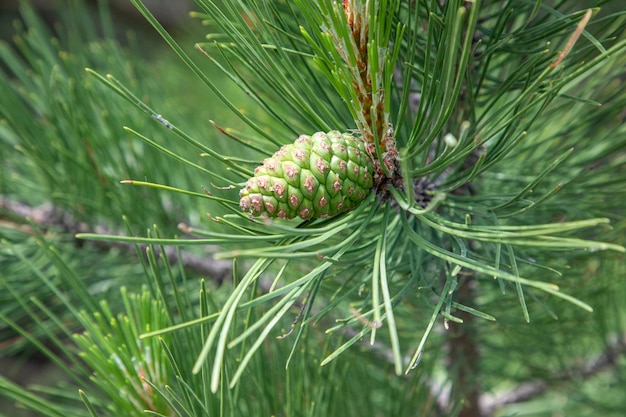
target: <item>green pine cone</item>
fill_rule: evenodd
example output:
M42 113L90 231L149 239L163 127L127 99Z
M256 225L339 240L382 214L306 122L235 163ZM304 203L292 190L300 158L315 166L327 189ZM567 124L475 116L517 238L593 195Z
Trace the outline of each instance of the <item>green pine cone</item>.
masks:
M303 220L333 216L355 208L365 199L373 185L373 159L366 151L364 142L350 134L331 131L327 133L318 132L310 136L302 134L293 144L285 145L271 157L264 160L262 164L255 169L253 177L248 180L245 187L240 192L240 208L254 216L264 215L288 219L299 217Z

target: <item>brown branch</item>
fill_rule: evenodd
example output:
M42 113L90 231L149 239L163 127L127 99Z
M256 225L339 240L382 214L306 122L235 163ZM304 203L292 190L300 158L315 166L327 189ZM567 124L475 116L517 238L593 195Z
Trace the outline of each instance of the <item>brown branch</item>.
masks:
M462 319L463 323L450 322L446 344L447 348L447 364L448 372L451 376L451 380L456 381L453 385L451 394L452 404L462 401L463 405L458 415L460 417L482 417L479 400L481 395L481 388L479 383L480 367L480 356L477 338L476 316L467 312L459 310L454 313L456 317ZM468 305L475 304L475 291L476 281L473 273L469 272L464 275L459 274L459 285L455 292L455 300L461 304Z
M76 219L72 212L48 203L35 207L20 202L9 200L0 195L0 226L9 227L21 230L26 233L35 233L24 219L28 219L42 229L58 228L71 235L88 232L111 235L118 233L103 225L92 226ZM220 284L232 274L232 262L225 260L216 260L210 256L201 256L183 251L178 251L173 247L165 247L164 254L169 262L174 265L180 263L188 270L213 279L216 283ZM129 243L119 242L92 241L90 245L104 251L108 251L113 248L120 248L131 252L135 246ZM143 254L147 245L140 245ZM77 241L77 245L83 245L85 241Z
M598 356L591 358L579 365L570 368L555 374L548 380L538 380L522 383L512 390L494 395L483 394L480 399L480 407L483 415L489 416L494 414L499 409L507 405L520 403L545 394L546 389L552 386L549 382L563 383L567 383L574 380L590 378L599 373L614 368L618 362L618 358L626 354L626 335L622 335L608 342L605 350Z

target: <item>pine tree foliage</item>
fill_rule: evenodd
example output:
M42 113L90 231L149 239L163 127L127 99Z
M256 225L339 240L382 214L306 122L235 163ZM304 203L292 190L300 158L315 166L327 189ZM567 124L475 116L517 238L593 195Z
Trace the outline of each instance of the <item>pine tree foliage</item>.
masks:
M31 279L33 270L17 262L13 250L50 278L45 266L50 262L37 243L27 237L35 234L38 226L60 253L71 251L76 244L73 234L79 231L145 229L145 218L173 234L182 207L193 207L195 199L173 199L147 190L143 193L119 186L119 179L136 175L164 182L191 184L189 172L176 170L177 163L143 143L132 141L122 126L130 121L148 132L159 134L140 113L119 107L116 95L84 72L86 66L113 71L132 86L139 86L139 73L143 77L151 70L140 61L130 64L132 56L136 55L138 38L129 37L126 41L133 52L125 51L115 39L110 16L103 4L97 19L90 17L85 3L67 4L62 27L53 32L29 6L23 4L20 20L15 22L16 36L8 43L1 43L0 102L0 215L2 225L0 266L3 284L17 286L25 294L45 300L52 295L50 289ZM80 273L91 288L92 294L105 298L119 292L119 286L139 287L144 280L142 268L130 267L132 257L119 248L104 256L96 251L72 257L67 267ZM39 336L43 330L33 326L26 311L17 303L13 292L2 290L0 294L0 310ZM141 83L147 95L156 96L163 92L163 85L150 78ZM11 341L15 335L6 324L0 322L0 338ZM7 352L24 348L18 339L6 346ZM52 304L51 309L62 316L67 313L62 304ZM172 149L185 151L180 145L172 144ZM51 282L58 284L62 279L56 276ZM98 35L99 29L107 36Z
M182 261L184 257L163 247L137 248L137 254L149 253L143 264L129 259L126 246L94 246L76 241L73 232L94 228L105 230L118 223L124 211L128 234L146 219L163 218L164 228L151 230L151 234L171 233L170 228L181 216L180 207L184 207L186 220L199 217L193 200L164 195L138 193L137 188L115 185L121 177L142 176L169 183L196 185L188 179L194 173L179 169L179 161L164 158L139 142L130 142L121 127L127 122L160 138L159 124L151 125L127 108L83 70L85 66L110 70L134 87L140 72L142 96L156 99L181 88L175 63L157 78L139 57L139 47L131 42L129 51L114 42L105 7L100 17L109 36L103 44L93 31L101 22L92 22L81 2L66 3L63 24L52 33L28 6L21 9L26 32L18 25L15 41L18 51L3 43L3 61L1 107L2 144L0 248L0 358L3 364L2 375L18 367L4 368L5 360L21 354L25 362L34 350L49 360L65 375L48 384L37 371L37 384L26 389L0 376L0 415L14 416L25 408L40 416L144 415L146 410L165 415L297 415L303 410L328 415L365 414L372 409L387 409L386 414L407 412L427 402L429 391L420 389L421 379L416 372L410 379L388 381L377 363L367 363L368 352L356 353L354 365L321 367L309 358L329 342L319 335L315 344L293 358L289 373L277 374L289 352L289 345L265 351L248 365L253 372L235 390L209 395L208 378L190 373L203 341L195 328L159 338L136 340L139 334L217 312L229 291L227 287L217 288L210 280L198 294L195 276L187 277L181 265L170 265L168 259ZM345 388L353 377L365 381L380 381L365 400L357 386L350 390L351 402L341 400L347 392L321 381L331 380ZM407 386L414 394L405 400L383 406L388 398L402 397ZM182 108L173 102L164 108L169 116ZM212 272L215 260L203 270L215 281L219 277ZM186 152L178 143L169 142L169 151ZM72 110L71 124L66 113L57 111L59 105ZM73 94L59 94L59 90L74 85ZM55 190L69 191L61 199ZM202 211L207 209L207 200L201 200ZM164 177L153 175L156 166ZM148 287L143 291L138 288L142 281ZM125 171L122 161L132 161ZM194 264L208 265L192 258ZM215 150L221 145L212 139Z
M195 230L200 243L219 243L224 249L218 257L258 260L244 275L213 324L195 368L197 372L209 356L213 359L212 390L217 390L226 353L249 338L253 341L230 384L235 385L256 349L300 300L308 306L296 327L300 329L345 304L347 295L358 291L360 298L350 298L355 313L327 331L334 332L361 324L361 330L321 362L325 365L362 337L387 337L392 350L397 374L407 373L418 363L438 317L461 323L456 310L493 321L493 313L482 311L474 300L458 302L455 293L468 281L495 279L494 290L516 293L524 319L531 319L526 299L548 293L591 311L591 306L561 291L555 281L561 274L548 253L576 253L580 250L625 250L618 244L593 240L588 230L600 230L609 218L567 213L568 200L559 200L562 187L573 186L573 174L562 174L583 138L569 134L562 141L554 126L568 125L568 118L554 123L554 109L591 107L598 103L585 81L599 67L612 80L622 72L612 56L619 56L625 44L615 38L620 25L596 26L577 23L589 19L593 11L563 13L545 4L458 2L342 2L307 3L260 2L251 4L199 2L202 17L218 27L212 43L197 46L220 66L274 119L266 129L240 112L243 120L254 127L259 137L249 139L252 149L266 149L290 141L278 139L284 129L300 132L309 125L314 129L356 129L375 150L382 183L359 208L335 219L293 224L269 221L255 222L228 203L228 193L210 193L233 213L214 217L217 222L232 226L232 234ZM259 297L253 304L272 300L272 308L245 329L235 330L235 317L250 289L273 264L288 272L304 259L312 260L312 270L288 281L278 274L270 292ZM427 306L420 338L403 338L396 322L396 310L411 304L414 298ZM209 87L217 89L159 25L140 2L134 3ZM169 123L165 125L246 176L245 162L217 154ZM317 312L310 308L326 285L336 294ZM131 101L135 100L123 86L102 78ZM407 362L403 356L408 349L412 354ZM227 179L214 172L215 181ZM494 177L505 186L493 186ZM587 42L574 42L580 34ZM226 185L240 189L238 181ZM575 209L585 212L580 201Z
M174 182L189 183L186 172L177 172L172 160L140 142L132 141L122 126L131 121L148 134L158 135L157 130L131 109L124 109L114 104L111 91L92 78L85 76L85 67L111 71L135 89L141 82L147 93L156 95L164 88L155 79L139 80L151 71L139 62L129 65L136 53L123 52L115 38L110 16L104 4L99 10L99 21L89 17L86 5L78 2L65 13L64 27L53 33L31 8L24 6L15 30L21 35L15 37L13 44L2 43L0 50L3 64L2 78L3 92L0 98L0 109L2 113L2 158L5 162L2 180L2 195L9 199L18 194L28 196L25 202L33 206L48 203L71 213L72 218L65 218L65 223L81 222L93 225L119 225L120 214L125 214L131 225L144 227L144 219L149 216L154 224L173 229L176 219L165 213L164 207L175 203L147 190L143 193L119 191L119 179L135 175L166 183ZM153 204L138 210L127 210L138 197L153 200ZM139 50L138 39L131 36L126 40L135 51ZM172 150L187 152L180 144L172 144ZM104 40L98 33L98 28L106 34ZM190 205L198 200L189 199L185 204ZM102 188L107 192L93 193ZM173 210L182 210L179 204Z
M623 292L625 227L624 114L625 15L613 2L597 2L597 8L582 10L577 2L345 0L341 1L196 1L196 16L212 29L195 56L188 54L138 0L131 0L202 84L220 98L212 123L221 139L209 142L164 111L163 103L141 99L141 89L90 68L90 80L98 80L145 113L165 135L129 126L125 131L166 155L182 169L195 173L197 186L131 179L123 182L166 194L177 193L211 204L208 225L182 225L183 238L153 230L144 237L80 233L81 240L149 245L145 269L150 291L136 296L122 292L124 309L119 317L84 289L80 298L96 304L70 313L87 332L72 337L86 362L74 365L92 378L96 400L86 391L81 395L91 415L134 415L144 407L156 415L179 415L284 413L290 415L369 415L374 408L387 415L439 415L546 414L556 410L579 416L602 405L604 415L618 415L623 404L584 379L609 386L611 378L596 377L624 348ZM303 135L332 131L347 132L360 139L372 159L374 181L368 195L354 210L309 219L254 217L240 207L240 193L263 160ZM191 296L184 272L171 269L162 246L202 247L220 245L215 258L232 260L233 286L229 293L210 291L203 285ZM202 57L224 73L254 104L248 107L205 72ZM356 378L375 380L360 404L342 394ZM3 381L8 397L36 406L26 393ZM284 387L269 386L264 379L286 364ZM115 386L98 378L113 374L128 395L115 398ZM219 120L227 109L240 119L231 126ZM55 313L37 305L43 315L63 328ZM567 406L550 401L558 394L567 395ZM513 384L526 389L498 396ZM624 379L624 368L617 365L615 380ZM18 323L10 323L24 335L31 334ZM553 397L539 398L549 386ZM58 415L51 405L43 414ZM173 140L188 147L175 150Z

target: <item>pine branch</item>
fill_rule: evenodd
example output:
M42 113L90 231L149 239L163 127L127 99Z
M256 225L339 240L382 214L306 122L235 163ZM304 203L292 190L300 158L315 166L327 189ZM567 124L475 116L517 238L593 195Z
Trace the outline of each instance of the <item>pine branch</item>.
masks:
M474 342L466 321L461 325L451 322L447 332L458 332L447 340L449 352L447 362L451 373L456 366L462 372L455 381L462 387L470 389L470 394L465 393L465 403L470 403L461 409L459 416L492 416L501 408L507 405L523 403L545 394L548 388L555 388L557 383L563 385L579 380L592 378L602 372L609 371L619 365L618 361L626 355L626 335L612 338L608 343L604 351L600 354L582 361L578 364L544 379L525 382L521 383L509 391L490 394L480 392L480 386L477 381L470 381L480 375L480 361L476 359L478 345ZM440 416L450 412L453 402L452 394L448 388L442 387L433 380L428 383L431 394L436 401ZM362 347L374 353L376 357L390 364L394 363L393 353L388 346L379 342L372 344L363 342ZM344 331L349 338L357 334L356 330L349 328ZM476 320L464 314L456 314L470 320ZM468 283L463 286L471 286L471 278ZM468 354L473 355L474 364Z
M464 311L458 311L454 315L463 322L446 321L449 327L446 333L446 344L447 354L446 363L448 371L455 383L452 389L453 399L462 403L462 407L457 417L478 417L482 415L479 400L481 395L480 376L481 363L480 350L478 339L478 328L476 324L477 316ZM476 305L476 288L477 283L472 272L460 273L461 280L456 291L456 300L463 305Z
M93 226L81 221L69 210L47 203L35 207L0 196L0 210L5 211L9 224L4 226L16 227L27 231L31 229L28 222L33 222L43 230L52 229L60 229L69 236L74 236L81 233L95 232L100 234L111 235L119 234L119 230L112 230L109 226L102 224ZM215 259L211 256L202 256L183 251L178 251L175 247L167 246L164 250L164 254L172 265L181 264L185 269L209 278L217 284L221 284L226 279L232 276L232 261ZM84 241L77 238L76 243L79 247L87 242L102 251L108 251L114 248L120 249L128 253L133 253L135 246L129 243L110 241ZM145 253L146 245L140 244L141 253ZM179 228L184 231L187 227L180 223ZM217 248L206 247L209 253ZM27 222L20 221L20 218L29 220Z
M574 289L593 273L570 267L584 254L608 249L623 252L623 126L624 95L616 85L623 76L624 41L618 41L624 18L614 14L604 22L590 12L551 8L548 2L346 0L342 2L196 1L214 32L198 49L254 102L253 111L243 110L230 90L194 62L138 0L132 0L185 62L255 134L240 135L215 125L230 141L210 141L161 108L157 93L145 93L145 74L138 78L142 87L92 73L98 80L145 113L155 132L124 131L195 171L191 181L169 181L184 171L145 160L145 165L168 175L132 182L158 193L174 191L198 198L198 212L205 212L207 199L217 202L208 230L180 225L187 239L125 238L109 226L84 224L56 203L36 207L0 200L11 227L24 227L23 217L32 217L41 228L85 235L91 228L105 236L90 236L102 250L130 250L139 241L152 291L143 299L160 298L162 321L138 328L131 341L116 339L89 358L102 375L128 373L144 354L135 350L140 331L156 353L159 335L171 339L167 370L175 370L181 397L164 395L171 410L184 403L189 415L207 415L216 401L222 413L233 414L246 385L260 384L259 399L279 397L277 388L267 383L267 375L277 375L280 343L264 343L286 326L296 339L286 362L293 368L295 352L319 348L300 336L317 323L349 341L324 351L323 367L305 357L318 379L309 381L300 367L284 385L300 394L303 387L344 387L342 378L322 376L350 346L369 336L369 349L382 361L372 361L372 375L412 396L404 399L411 410L384 415L414 415L417 393L402 386L412 379L426 394L422 407L444 415L475 416L491 414L504 405L539 397L545 389L592 376L615 365L625 341L586 364L553 375L547 382L531 380L493 400L476 381L500 358L482 357L477 331L496 318L482 311L486 303L494 316L510 318L516 290L525 320L536 310L525 303L524 290L549 311L552 304L536 294L553 294L590 311L592 306L557 289ZM370 144L369 151L382 163L376 173L396 170L395 140L401 150L401 171L352 211L305 221L250 216L237 204L236 191L264 157L305 132L356 127ZM33 151L24 156L48 178L69 200L83 194L90 215L108 200L95 201L90 182L79 195L71 188L85 167L102 186L118 182L109 165L143 158L102 138L89 143L58 141L67 138L82 138L96 126L126 125L126 110L113 119L90 121L78 136L70 129L18 129L6 139ZM201 285L200 303L174 280L168 262L177 262L204 275L234 274L239 285L211 294ZM158 260L160 246L203 244L208 252L220 245L221 264L167 247ZM140 397L162 390L169 378L157 379L162 386L148 384L141 365L128 388ZM144 199L111 193L122 208L152 222L153 212L133 209ZM197 188L197 173L223 184L204 194L160 184ZM78 314L94 336L108 334L112 317L97 323ZM84 147L87 162L60 176L57 167L68 167ZM58 113L67 106L58 106L49 116L62 128L75 113ZM116 369L110 358L123 346L128 348L126 365ZM40 269L52 262L65 275L70 269L50 250ZM174 135L194 148L173 149L162 134ZM124 401L118 386L102 380L110 399ZM266 367L256 372L252 356L268 347L271 353L259 360ZM45 81L61 54L53 53L40 75ZM65 305L69 310L98 308L83 292L82 306ZM21 118L9 127L29 126L34 118L20 109ZM251 258L257 261L242 275L230 269ZM373 388L347 372L359 394ZM393 364L397 377L381 374L380 363ZM21 93L3 107L17 110L16 102L34 95ZM19 252L19 267L37 269ZM295 415L302 412L295 406L290 411L257 413ZM348 302L352 315L335 321ZM31 294L15 279L25 301ZM198 148L205 156L201 164L194 160ZM21 64L13 74L26 78ZM140 318L141 307L127 316ZM364 364L347 355L356 368ZM53 149L66 158L60 164ZM41 321L29 310L39 330ZM513 296L499 293L514 287ZM72 85L61 77L58 86ZM286 394L286 402L301 397ZM156 412L150 397L146 407ZM69 97L52 91L50 97Z
M277 301L251 328L257 330L268 323L254 345L255 350L294 302L326 276L337 278L324 283L348 292L365 283L371 296L362 306L375 323L385 320L396 363L396 373L401 374L400 337L394 317L396 304L405 297L409 287L427 285L435 289L438 301L428 316L424 333L405 372L417 363L438 316L450 317L459 270L498 278L502 287L514 285L526 320L530 316L523 295L524 287L542 290L591 311L591 306L559 291L553 278L558 275L546 253L552 250L625 250L620 244L572 236L579 231L607 224L610 219L573 216L570 222L554 221L554 210L541 217L524 216L555 196L563 188L557 171L573 151L548 138L556 119L544 114L565 88L576 84L579 76L597 71L610 55L620 55L626 44L620 41L608 49L576 24L585 13L545 13L535 20L538 10L527 4L513 14L513 4L470 2L372 2L356 1L284 4L271 2L226 2L223 8L211 1L197 2L206 14L200 16L220 28L209 36L217 42L202 45L201 52L213 62L271 117L266 130L241 111L239 116L259 135L238 143L256 152L289 142L279 133L309 125L335 128L356 125L375 163L376 187L355 209L331 219L326 210L329 195L344 199L342 184L333 178L347 162L341 158L329 177L326 168L334 155L330 143L309 140L307 134L265 159L245 185L233 180L230 185L242 187L239 213L227 196L209 196L223 202L229 213L212 218L232 232L195 231L208 242L236 248L219 253L219 257L257 259L228 299L209 335L194 369L198 371L213 351L212 390L217 390L227 350L254 334L250 329L237 336L228 331L246 295L275 260L282 260L285 270L297 270L298 260L315 260L319 263L263 301ZM211 89L221 92L138 0L132 1L195 74ZM129 101L146 112L147 106L119 82L99 77ZM597 50L577 52L572 31L591 40ZM354 174L364 180L371 171L368 162L354 160ZM239 158L213 153L216 162L236 169ZM490 175L518 180L508 189L489 183ZM307 209L301 223L284 223L279 218L294 218L300 206ZM332 194L305 172L313 161L319 183L329 183ZM353 338L322 361L325 365L355 342ZM462 308L478 317L493 319L472 307L472 296ZM545 49L548 39L551 45L569 44L565 54ZM516 179L526 163L532 167L529 181ZM395 141L403 150L401 175L396 164ZM541 261L521 270L517 264L540 255ZM178 244L174 239L147 240L143 243ZM201 143L180 130L176 133L186 142ZM362 271L355 284L344 279L356 271ZM556 177L560 180L545 190L538 186ZM236 371L235 384L251 352ZM225 94L220 95L226 106L235 107ZM546 161L545 153L556 153L554 161ZM544 128L545 136L527 133ZM380 332L371 328L372 342ZM419 91L417 109L411 105ZM503 248L507 254L505 263L500 259ZM311 143L324 145L314 152ZM338 305L333 301L324 312ZM525 159L526 148L533 158ZM473 356L468 344L466 354Z
M507 405L520 403L531 400L545 394L548 388L554 388L560 385L565 385L577 380L592 378L602 372L610 371L616 367L626 354L626 335L620 335L607 342L607 346L603 352L597 356L588 358L577 365L556 373L545 379L531 381L522 383L513 389L507 392L492 394L482 394L480 397L480 405L481 415L489 416L493 415L501 408Z

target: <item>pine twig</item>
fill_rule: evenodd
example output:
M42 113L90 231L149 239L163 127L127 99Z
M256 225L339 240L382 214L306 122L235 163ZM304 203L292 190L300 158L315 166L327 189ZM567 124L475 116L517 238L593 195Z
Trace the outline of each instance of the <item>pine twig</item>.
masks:
M110 235L117 233L102 224L93 226L77 220L72 212L63 208L54 206L48 202L36 207L19 202L10 200L0 196L0 211L5 211L6 215L0 214L0 226L15 228L30 234L34 232L28 225L19 221L20 218L28 219L42 229L59 228L72 236L79 233L93 232ZM225 260L218 260L205 256L199 256L192 253L178 252L175 247L164 247L164 254L171 264L182 263L185 269L193 271L204 276L211 277L217 284L221 284L232 272L232 262ZM133 251L134 245L122 242L100 241L89 243L103 251L108 251L113 248L118 248L129 251ZM86 241L77 240L77 246L82 246ZM145 245L140 245L144 253Z
M510 404L514 404L530 400L539 396L543 395L548 387L553 385L548 381L558 382L564 384L576 379L586 379L594 376L601 372L614 368L617 364L620 357L626 355L626 335L620 335L620 337L616 337L609 341L604 351L599 355L570 368L555 374L550 378L526 382L507 392L501 393L494 395L483 394L480 398L480 408L483 416L489 416L494 414L499 409Z

